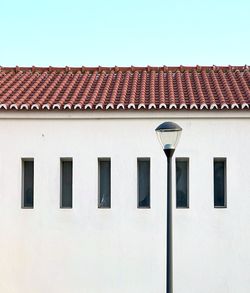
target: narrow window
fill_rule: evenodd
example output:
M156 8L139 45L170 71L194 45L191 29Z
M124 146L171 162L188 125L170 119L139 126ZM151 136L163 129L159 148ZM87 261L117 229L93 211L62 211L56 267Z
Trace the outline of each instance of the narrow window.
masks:
M61 159L61 200L60 207L63 208L72 208L72 163L72 159L68 158L70 159Z
M98 207L101 208L110 208L111 206L111 162L109 158L104 158L106 159L99 159L98 162L98 174L99 180L98 178L99 184L98 183L99 187L98 193L99 191L98 200Z
M34 202L34 163L33 159L23 159L22 162L22 208L33 208Z
M176 207L179 208L188 208L189 206L189 162L188 158L176 158Z
M137 161L138 182L138 208L150 208L150 159L148 158L138 158Z
M224 158L215 158L214 161L214 207L226 207L226 159Z

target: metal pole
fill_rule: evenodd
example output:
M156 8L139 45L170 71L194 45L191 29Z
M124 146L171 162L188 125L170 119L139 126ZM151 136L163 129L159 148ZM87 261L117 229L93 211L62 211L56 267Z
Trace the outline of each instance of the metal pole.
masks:
M166 246L167 244L166 251L166 293L173 293L173 235L172 214L172 158L174 151L173 149L167 149L169 150L164 150L167 157L167 224L167 233Z

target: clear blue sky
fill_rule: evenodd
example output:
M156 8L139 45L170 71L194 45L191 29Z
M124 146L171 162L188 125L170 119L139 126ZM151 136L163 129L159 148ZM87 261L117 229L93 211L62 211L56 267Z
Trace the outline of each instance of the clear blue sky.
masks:
M214 65L239 65L250 64L250 0L125 0L42 0L1 0L0 15L0 57L2 66L29 66L33 65L40 66L83 66L111 66L115 65L124 66L135 65L139 66L152 65Z

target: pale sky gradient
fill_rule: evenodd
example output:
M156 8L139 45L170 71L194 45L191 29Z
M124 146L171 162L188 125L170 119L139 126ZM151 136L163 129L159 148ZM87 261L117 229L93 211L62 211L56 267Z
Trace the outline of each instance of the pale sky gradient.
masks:
M128 66L133 65L137 66L186 65L241 65L250 64L250 0L125 0L88 0L1 0L0 15L0 65L5 66L46 66L50 65L55 66L99 66Z

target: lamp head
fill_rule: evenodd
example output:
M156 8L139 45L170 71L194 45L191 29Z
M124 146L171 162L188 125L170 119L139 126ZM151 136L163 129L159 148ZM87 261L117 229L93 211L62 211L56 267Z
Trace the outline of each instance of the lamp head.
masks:
M179 141L181 135L182 129L179 125L173 122L165 122L161 124L155 129L158 139L164 150L175 150Z

